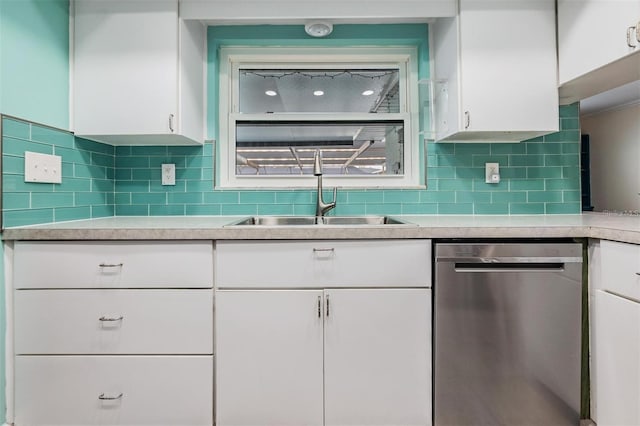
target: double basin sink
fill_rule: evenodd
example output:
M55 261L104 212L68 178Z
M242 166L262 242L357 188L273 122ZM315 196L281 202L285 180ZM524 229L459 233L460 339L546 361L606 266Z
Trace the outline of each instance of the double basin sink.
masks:
M322 226L326 225L343 226L416 226L416 225L399 219L387 216L325 216L321 217L311 216L252 216L232 223L226 226L262 226L269 227L292 226Z

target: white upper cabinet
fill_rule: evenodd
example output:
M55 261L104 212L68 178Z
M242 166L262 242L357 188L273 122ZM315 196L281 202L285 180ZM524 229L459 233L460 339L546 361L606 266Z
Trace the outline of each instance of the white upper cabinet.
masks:
M73 85L73 114L75 133L80 136L116 145L202 144L204 137L204 98L205 28L200 22L183 20L178 17L178 0L160 1L83 0L75 2L74 26Z
M569 103L627 83L640 79L640 0L558 0L558 44L559 78L561 98L562 103Z
M381 1L359 0L272 0L268 1L260 0L180 0L181 15L186 19L200 19L215 23L261 23L304 22L315 19L342 20L356 20L360 22L399 22L420 19L448 16L456 16L456 0L403 0Z
M446 80L446 84L438 86L434 126L435 140L468 142L475 141L520 141L559 130L555 22L555 6L553 0L514 0L510 1L460 0L458 17L437 19L431 27L433 74L434 80Z

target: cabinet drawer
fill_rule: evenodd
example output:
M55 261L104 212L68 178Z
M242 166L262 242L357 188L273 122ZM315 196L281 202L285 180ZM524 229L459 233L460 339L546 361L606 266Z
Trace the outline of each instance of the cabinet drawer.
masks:
M212 242L190 241L160 242L16 242L15 247L14 274L15 288L120 288L127 287L140 288L159 287L182 288L211 288L213 283L213 253Z
M15 295L15 350L17 354L213 354L213 289L177 290L164 289L156 290L109 290L16 290Z
M298 288L325 287L429 287L431 282L431 240L368 240L364 241L302 241L268 242L224 241L216 244L217 286L221 288L248 287L254 288L267 287L294 287Z
M16 356L15 367L17 380L15 386L15 425L211 425L213 421L213 356L174 356L170 357L104 356Z
M613 292L636 300L640 300L640 245L623 243L603 240L601 243L601 256L602 288Z

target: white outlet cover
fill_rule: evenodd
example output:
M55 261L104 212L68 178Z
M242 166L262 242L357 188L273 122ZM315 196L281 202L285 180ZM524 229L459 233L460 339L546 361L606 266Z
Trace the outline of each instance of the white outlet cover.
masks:
M175 164L162 164L162 185L175 185Z
M485 183L490 183L495 184L500 182L499 163L485 163Z
M34 183L62 183L61 156L51 155L25 151L25 168L24 181Z

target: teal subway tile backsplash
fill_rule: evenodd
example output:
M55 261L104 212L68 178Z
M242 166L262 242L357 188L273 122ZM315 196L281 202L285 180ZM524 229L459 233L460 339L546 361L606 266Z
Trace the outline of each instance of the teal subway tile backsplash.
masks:
M123 204L119 205L115 205L115 216L150 216L149 209L149 205L142 205Z
M25 140L29 140L31 135L31 125L27 122L19 120L7 119L2 120L2 129L3 137L12 137L21 139Z
M564 202L562 203L547 203L545 206L545 214L569 214L574 213L581 208L580 202Z
M80 207L58 208L55 211L55 221L64 221L77 220L84 219L91 216L91 206L78 206Z
M315 210L315 189L247 190L214 190L213 144L183 147L161 146L111 146L72 136L66 132L6 117L2 119L4 227L118 215L148 216L153 215L313 215ZM580 212L580 184L578 110L575 105L561 107L562 131L519 143L440 143L428 142L426 147L427 189L384 190L380 189L338 189L338 207L330 214L343 215L384 214L563 214ZM24 152L27 148L60 155L63 163L63 184L37 184L24 182ZM160 166L163 162L176 164L176 186L161 186ZM484 162L500 163L501 181L498 185L484 183ZM328 187L324 197L331 199L331 192Z
M551 203L556 202L562 202L563 200L562 191L530 191L528 194L527 202L532 203L537 203L541 202L545 203L547 202Z
M54 209L36 209L6 210L5 207L3 214L3 226L23 226L44 223L50 223L55 221Z
M474 206L474 214L481 215L497 215L501 214L505 215L509 214L509 203L475 203Z
M514 215L518 215L522 214L526 215L530 215L545 214L545 203L510 203L510 214Z
M473 203L443 203L438 205L438 214L443 214L448 215L452 214L457 215L464 215L473 214Z
M186 206L183 204L161 204L157 205L149 205L149 216L184 216L186 211Z
M34 208L61 207L74 207L74 194L66 192L43 192L45 193L31 192L31 207Z
M57 130L40 126L31 126L31 137L30 139L36 142L40 142L51 146L55 146L61 148L67 148L74 149L74 135L68 132L61 132Z
M2 116L2 144L3 226L6 227L108 216L112 216L114 212L113 200L105 195L114 191L113 171L114 165L114 147L74 137L70 132L49 127L14 118ZM24 182L24 151L30 151L61 156L62 160L62 184Z
M293 205L289 204L258 204L258 215L293 215L294 213Z
M221 215L221 205L211 204L206 205L204 204L199 204L197 205L186 205L185 210L186 215L190 216L193 215L197 216L208 215Z

